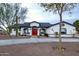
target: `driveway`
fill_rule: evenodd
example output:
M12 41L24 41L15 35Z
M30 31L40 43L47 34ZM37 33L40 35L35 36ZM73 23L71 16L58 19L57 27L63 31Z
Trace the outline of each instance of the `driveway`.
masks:
M0 46L10 45L17 44L21 44L30 43L34 43L47 42L58 42L60 40L57 38L27 38L29 39L23 38L25 39L10 39L4 40L0 40ZM77 38L62 38L62 42L79 42L79 39Z

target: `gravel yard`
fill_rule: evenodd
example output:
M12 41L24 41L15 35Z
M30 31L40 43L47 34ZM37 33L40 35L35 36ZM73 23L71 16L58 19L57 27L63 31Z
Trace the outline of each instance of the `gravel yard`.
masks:
M6 56L4 55L9 56L58 56L59 54L58 55L58 50L52 48L56 46L57 46L58 43L52 42L54 43L36 43L30 44L32 43L24 44L11 45L5 46L0 46L0 55L2 56ZM79 56L79 43L77 42L78 43L74 42L72 43L70 42L68 43L63 43L63 45L65 48L64 55L67 56Z

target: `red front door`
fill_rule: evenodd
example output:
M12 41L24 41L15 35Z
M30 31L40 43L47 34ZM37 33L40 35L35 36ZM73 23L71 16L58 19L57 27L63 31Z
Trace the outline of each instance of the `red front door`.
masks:
M37 35L37 28L32 28L32 35L35 36Z

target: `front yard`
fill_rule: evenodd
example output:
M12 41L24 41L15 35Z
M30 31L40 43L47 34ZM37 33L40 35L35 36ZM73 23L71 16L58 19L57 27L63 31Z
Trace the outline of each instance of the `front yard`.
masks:
M58 46L59 38L19 38L21 39L17 38L19 39L10 39L2 40L4 39L0 40L0 55L3 56L7 55L8 56L56 56L60 55L58 50L54 48ZM71 55L70 56L72 55L75 56L79 56L79 38L62 38L62 45L64 46L65 50L63 52L64 54L63 55L67 56Z
M34 43L30 44L32 43L24 44L13 45L5 46L0 46L0 55L3 56L1 55L6 56L4 55L11 56L58 56L59 54L58 55L58 50L52 48L58 45L56 44L58 43L53 42L51 43ZM71 55L76 56L74 55L78 56L79 56L79 43L77 42L78 43L74 42L72 43L68 42L70 43L63 43L63 45L65 48L64 55L68 56L70 56L68 55L73 56Z

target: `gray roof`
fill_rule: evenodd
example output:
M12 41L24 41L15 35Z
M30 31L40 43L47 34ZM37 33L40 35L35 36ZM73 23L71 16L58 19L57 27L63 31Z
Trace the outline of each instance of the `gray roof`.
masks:
M45 28L47 28L51 26L51 24L49 23L39 23L40 25L40 27Z
M33 23L31 22L26 22L23 24L18 24L18 28L19 27L31 28L30 23ZM41 23L37 22L39 23L39 28L47 28L52 25L49 23ZM16 26L16 24L11 27L13 28L17 27Z
M39 28L47 28L53 26L54 26L60 23L60 22L59 22L55 24L45 23L33 21L34 22L29 22L26 22L22 24L18 24L19 29L20 28L24 27L25 28L31 28L30 23L36 22L34 23L37 23L39 24ZM64 23L68 24L72 26L74 26L74 25L64 21L61 22L63 23ZM16 23L14 26L11 27L14 28L16 27Z
M74 26L74 25L65 21L63 21L61 22L69 25ZM59 24L60 22L56 23L51 25L52 26L54 26Z

